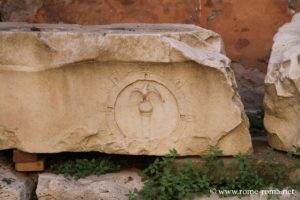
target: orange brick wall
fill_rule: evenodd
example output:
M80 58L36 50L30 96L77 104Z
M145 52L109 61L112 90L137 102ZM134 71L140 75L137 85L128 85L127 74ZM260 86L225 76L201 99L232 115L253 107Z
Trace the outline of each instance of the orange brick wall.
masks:
M216 0L207 0L202 1L201 10L200 25L204 27L215 31L221 34L224 40L227 53L231 59L243 63L244 65L256 67L263 71L266 71L266 62L268 59L273 41L273 37L279 27L291 19L292 15L288 8L288 0L222 0L224 1ZM296 8L300 9L300 0Z

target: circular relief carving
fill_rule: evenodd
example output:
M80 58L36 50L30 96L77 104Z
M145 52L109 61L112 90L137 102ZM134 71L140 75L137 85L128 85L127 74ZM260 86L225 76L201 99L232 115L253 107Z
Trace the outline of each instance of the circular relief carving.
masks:
M108 125L111 132L118 132L126 137L143 138L148 138L153 139L172 134L174 132L182 128L182 121L185 117L183 110L183 100L184 98L181 92L171 83L158 76L144 72L136 72L129 75L125 78L117 83L111 90L108 100L108 116L107 114Z
M150 81L140 80L142 81L137 81L125 87L118 96L115 104L114 113L116 122L121 131L127 135L138 137L151 137L160 136L172 133L176 128L179 117L179 113L176 100L172 93L164 86L154 81Z

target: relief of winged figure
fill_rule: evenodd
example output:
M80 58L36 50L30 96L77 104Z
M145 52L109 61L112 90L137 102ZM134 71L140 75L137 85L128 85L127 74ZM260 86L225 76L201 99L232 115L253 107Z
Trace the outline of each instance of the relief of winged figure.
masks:
M139 105L139 111L142 113L152 113L153 109L153 107L152 103L148 100L148 96L152 93L156 95L160 98L163 103L164 101L164 100L161 95L159 91L153 86L152 86L148 83L147 83L141 88L137 88L132 91L132 93L137 93L141 95L142 96L141 101Z
M150 94L154 94L158 96L160 100L164 103L165 102L160 93L156 88L148 83L147 83L141 88L137 88L132 91L132 94L137 93L141 95L141 97L142 97L138 107L139 111L141 115L141 120L142 134L146 137L151 137L151 117L153 110L153 106L151 102L148 98Z

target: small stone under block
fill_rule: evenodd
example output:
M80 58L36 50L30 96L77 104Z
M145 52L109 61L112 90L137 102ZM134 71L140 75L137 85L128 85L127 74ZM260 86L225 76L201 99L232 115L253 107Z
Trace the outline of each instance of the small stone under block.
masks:
M13 162L16 163L33 162L38 161L38 155L34 153L28 153L17 150L13 150Z
M32 153L23 152L18 150L13 150L13 162L15 163L15 167L16 171L30 172L31 171L43 171L44 169L44 160L39 158L38 154Z
M15 163L15 170L20 172L24 172L39 171L43 171L44 169L44 160L38 160L40 161L29 162L19 163Z

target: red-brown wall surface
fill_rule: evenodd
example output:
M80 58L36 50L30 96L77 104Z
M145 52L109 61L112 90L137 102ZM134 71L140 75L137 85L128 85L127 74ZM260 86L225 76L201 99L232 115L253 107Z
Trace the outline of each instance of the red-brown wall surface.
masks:
M247 108L252 109L256 109L262 105L263 89L263 81L272 44L273 36L281 25L291 20L293 9L288 9L293 6L295 11L300 9L300 0L257 0L0 0L0 13L2 21L25 21L33 23L60 23L93 24L128 23L192 23L215 31L221 34L224 40L227 55L233 60L233 65L239 85L239 89L244 102ZM292 2L296 2L295 6Z
M228 55L234 60L239 61L247 65L252 65L260 68L260 70L265 71L265 63L268 59L273 37L281 25L291 20L292 15L288 8L288 0L222 0L224 1L216 0L206 0L204 4L202 4L200 24L204 27L216 31L222 35L225 43ZM300 8L300 0L297 7Z

